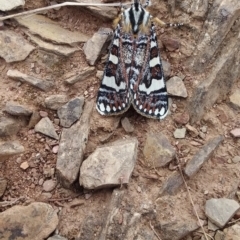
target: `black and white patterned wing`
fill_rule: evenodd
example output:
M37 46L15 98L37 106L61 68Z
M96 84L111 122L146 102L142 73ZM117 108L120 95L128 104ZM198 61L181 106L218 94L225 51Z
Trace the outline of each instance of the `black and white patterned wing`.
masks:
M128 65L132 58L131 53L132 44L131 43L130 36L126 34L126 35L121 36L121 28L119 23L114 33L114 37L112 42L108 60L106 64L101 85L98 94L96 107L98 111L101 115L113 115L120 114L126 111L130 107L131 103L131 98L129 90L129 69Z
M152 24L150 31L150 37L147 35L140 35L136 40L134 50L134 59L130 79L130 86L133 97L132 103L137 112L147 117L158 119L163 119L167 115L168 111L168 98L166 86L161 62L154 25Z

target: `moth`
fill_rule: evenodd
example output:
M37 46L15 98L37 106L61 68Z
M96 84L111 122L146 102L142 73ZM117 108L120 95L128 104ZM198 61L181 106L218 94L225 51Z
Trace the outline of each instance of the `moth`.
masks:
M157 40L154 23L153 22L163 23L162 21L153 17L146 9L150 4L149 0L142 4L137 0L128 8L122 8L122 12L115 21L116 27L111 45L108 59L106 63L102 80L98 93L96 107L98 111L101 115L115 115L124 113L132 105L137 112L146 117L157 119L163 119L168 114L168 97L161 60Z

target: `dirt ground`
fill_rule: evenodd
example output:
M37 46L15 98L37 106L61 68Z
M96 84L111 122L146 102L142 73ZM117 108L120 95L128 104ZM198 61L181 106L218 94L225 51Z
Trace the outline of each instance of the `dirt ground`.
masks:
M131 199L125 199L126 205L136 205L142 201L139 186L147 197L154 202L158 197L158 191L164 182L176 168L166 168L152 169L149 163L145 161L142 151L145 141L147 132L162 133L167 136L171 143L177 150L181 165L184 166L201 147L205 143L210 139L218 135L222 135L226 138L223 143L195 177L187 182L195 205L202 219L206 220L204 213L205 200L215 197L235 197L231 195L239 187L240 168L239 163L235 164L231 161L234 156L240 156L240 141L232 138L229 133L232 128L240 127L240 116L225 102L216 103L212 108L207 110L205 118L192 126L198 129L207 125L207 131L205 139L195 138L188 133L185 139L180 140L174 139L173 132L178 126L173 120L173 116L177 113L187 112L188 100L196 83L202 79L193 77L182 64L187 56L181 53L181 48L176 52L167 52L164 47L160 47L162 58L171 64L171 76L183 73L186 77L184 81L189 95L187 100L176 98L172 99L173 104L172 114L161 122L143 117L136 113L132 108L125 114L133 125L135 129L132 134L126 134L122 127L118 127L110 141L116 140L128 135L137 137L139 141L138 157L131 181L126 189L132 195ZM79 45L81 49L70 57L57 57L48 53L48 61L43 61L46 52L36 49L25 61L9 64L0 58L0 109L4 108L6 102L14 100L30 106L34 109L47 112L51 120L57 118L56 112L43 108L44 99L49 95L66 93L71 98L89 93L86 100L95 99L100 82L96 77L92 77L85 81L69 87L63 83L64 75L70 72L75 72L88 66L82 49L83 45ZM52 149L56 142L27 128L23 127L16 137L10 137L19 141L25 148L25 152L19 156L12 157L2 164L0 170L0 175L8 180L8 186L2 200L9 200L24 197L21 203L25 204L31 201L43 201L42 196L43 189L39 183L41 179L45 180L51 178L55 179L55 175L50 175L51 169L55 169L57 154L53 153ZM51 192L52 196L47 202L60 212L60 223L58 229L60 234L70 239L74 239L77 235L81 226L91 213L105 214L105 210L111 198L112 189L99 190L94 192L88 192L78 186L71 190L66 190L58 184L57 188ZM83 32L91 37L100 27L111 27L111 21L101 19L80 8L72 7L65 7L57 11L52 9L46 15L68 29ZM8 78L6 74L9 69L15 69L28 74L45 79L50 78L54 79L56 87L46 94L26 84L21 84ZM156 203L166 217L185 214L194 215L190 201L184 186L178 195L171 198L172 203L164 206ZM157 26L157 32L159 40L165 33L169 36L176 37L182 46L188 42L196 42L197 36L193 37L194 33L188 32L184 29L168 29L164 31ZM99 139L108 133L92 125L85 157L95 150L97 146L102 145ZM172 22L166 3L161 1L162 9L158 15L165 21ZM41 0L35 1L27 0L25 10L46 6L45 1ZM76 198L82 201L82 207L69 208L69 204ZM23 33L20 27L9 21L9 27L15 31ZM20 168L20 164L27 160L30 166L25 172ZM200 29L202 22L194 19L191 23L196 29ZM103 70L104 64L99 61L95 67L99 70ZM36 154L41 154L40 160L35 162ZM55 125L56 130L61 133L61 127ZM98 233L98 225L92 229ZM240 82L238 81L235 88L240 87ZM176 162L171 165L176 167ZM34 62L34 68L31 67ZM150 176L156 176L156 179Z

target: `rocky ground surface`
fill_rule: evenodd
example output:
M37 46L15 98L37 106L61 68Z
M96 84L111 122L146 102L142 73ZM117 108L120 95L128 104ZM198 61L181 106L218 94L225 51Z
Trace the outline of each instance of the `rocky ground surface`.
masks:
M178 240L197 240L212 239L221 240L240 239L240 85L239 2L222 0L186 1L154 1L152 11L165 22L184 22L183 27L166 29L156 26L170 100L170 114L162 121L144 118L132 109L118 117L101 117L95 109L95 99L100 84L111 36L111 21L118 13L116 8L99 8L65 7L50 10L37 15L31 15L0 21L0 239L38 239L59 240L69 239L87 240L91 239ZM0 1L0 18L13 13L45 6L56 3L49 1Z

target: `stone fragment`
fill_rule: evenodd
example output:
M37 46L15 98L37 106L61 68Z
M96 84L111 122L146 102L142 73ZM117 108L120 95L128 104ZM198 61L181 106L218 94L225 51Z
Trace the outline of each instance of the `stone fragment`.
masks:
M230 133L233 137L237 137L238 139L240 136L240 128L236 128L232 130L231 129Z
M240 156L235 156L234 158L233 156L232 162L235 163L239 163L240 161Z
M2 197L6 189L7 185L7 180L3 178L0 177L0 199Z
M175 39L171 38L167 36L165 36L161 38L161 40L163 44L169 52L170 51L177 51L175 50L179 49L180 45L179 41Z
M39 115L43 118L48 117L48 113L45 111L39 111Z
M100 28L93 36L93 37L86 42L83 49L86 56L87 61L89 64L90 65L95 65L95 64L99 57L101 53L107 47L108 43L112 36L112 34L109 34L113 31L111 29L107 28Z
M216 225L221 228L225 226L227 223L234 215L239 209L240 207L238 203L234 200L225 198L213 199L215 198L206 201L205 209L205 212L210 221Z
M171 78L166 82L167 90L170 95L180 97L187 98L188 95L187 92L186 88L181 78L180 78L176 76L175 76Z
M28 106L24 106L19 104L20 103L13 102L9 101L11 102L7 102L5 107L4 111L11 115L18 116L30 116L32 114L32 110L30 110Z
M188 113L186 112L182 113L178 113L173 116L173 120L177 123L183 125L187 124L188 123L190 118Z
M65 82L65 83L73 85L74 84L77 82L83 81L84 80L88 78L95 73L95 67L87 67L83 69L80 73L76 73L72 76L64 80Z
M224 137L222 136L218 136L208 141L193 157L187 164L184 170L185 174L189 177L191 177L195 175L206 161L208 160L216 149L221 143L224 139Z
M222 231L218 230L215 235L214 238L214 240L226 240L228 239L225 239L225 235Z
M148 133L147 136L143 151L146 163L150 164L152 168L153 167L161 167L165 166L172 161L175 157L175 150L165 135L161 134Z
M186 127L186 129L190 132L193 137L195 137L199 135L199 133L197 129L189 124L187 124Z
M46 107L47 108L48 108L52 110L59 110L57 109L61 107L68 102L68 98L67 95L63 95L57 94L59 95L53 95L47 97L47 99L46 97L44 102Z
M173 172L169 177L163 184L163 185L160 190L159 194L160 196L163 195L167 194L171 195L175 195L178 191L180 187L183 183L183 180L180 173L178 172Z
M176 139L181 139L185 138L186 134L186 128L182 128L180 129L176 129L173 134Z
M208 219L208 230L214 231L214 232L218 230L220 228L214 224L210 221Z
M51 179L50 180L46 180L43 184L43 190L46 192L50 192L55 189L55 188L57 184L57 182L56 182Z
M96 77L101 80L103 76L104 72L99 70L97 70Z
M46 118L42 118L37 124L34 129L35 131L43 134L50 137L55 139L58 140L59 138L56 132L52 123L48 117L44 117Z
M134 126L132 125L127 117L126 117L122 119L121 118L121 122L122 126L127 133L131 133L134 132Z
M20 166L21 169L25 170L29 168L29 165L27 161L23 162Z
M64 128L62 131L61 138L59 145L56 167L56 172L58 179L64 187L69 188L77 179L79 172L79 170L83 160L84 152L88 140L88 136L90 127L90 119L93 107L95 103L93 101L89 102L86 102L84 108L82 115L79 121L68 129Z
M41 117L38 111L33 111L33 112L30 119L28 124L28 128L34 128L34 127L41 119Z
M25 0L10 0L6 1L0 1L0 11L4 11L3 12L12 10L21 6L24 6L25 4Z
M4 137L13 135L17 133L20 129L21 127L19 123L15 120L10 118L4 117L0 117L0 137Z
M240 110L240 90L238 89L237 89L232 93L234 94L231 94L229 98L230 100L230 105L236 110Z
M240 234L240 226L239 224L235 224L229 227L224 229L225 239L228 240L228 239L231 240L239 240Z
M119 140L114 142L109 145L98 148L83 162L80 171L80 175L79 182L82 187L89 189L94 189L118 186L122 184L128 184L130 178L135 165L137 154L137 150L138 142L136 138L128 138L130 139Z
M39 46L39 49L42 49L46 51L51 52L56 54L65 56L69 56L75 52L80 50L79 49L79 48L71 46L60 44L52 44L54 43L44 41L40 38L35 35L32 34L28 32L25 32L30 38L33 42Z
M34 202L27 206L22 206L18 205L10 208L1 213L0 214L0 219L1 239L10 239L9 236L13 236L13 239L30 240L30 239L35 240L42 240L47 238L56 228L58 224L58 218L57 214L54 210L51 205L44 203L38 202Z
M68 239L59 235L55 235L51 237L46 240L68 240Z
M164 75L166 78L170 77L171 73L171 67L170 63L164 60L162 60L162 63Z
M57 113L60 120L60 125L64 127L69 127L79 119L82 113L82 109L84 104L84 97L82 96L80 97L78 97L71 100L67 103L58 109Z
M8 142L0 143L0 161L2 157L7 157L19 154L24 152L24 148L19 142L13 141L12 142Z
M19 24L29 29L31 33L38 35L42 38L60 44L67 44L71 45L75 43L86 42L89 38L89 37L82 33L78 32L73 32L63 28L56 22L51 20L48 18L42 15L30 15L27 17L21 17L15 18Z
M11 30L2 30L4 31L0 31L0 57L4 58L7 63L8 61L8 63L21 61L27 58L27 56L36 48L30 44L26 41L24 37L19 34L18 34ZM6 2L8 1L3 1Z
M7 76L13 79L19 80L20 81L24 83L27 83L33 86L42 90L43 91L47 91L51 90L54 85L55 84L51 81L48 81L37 78L20 72L17 70L13 70L9 69L7 73Z

